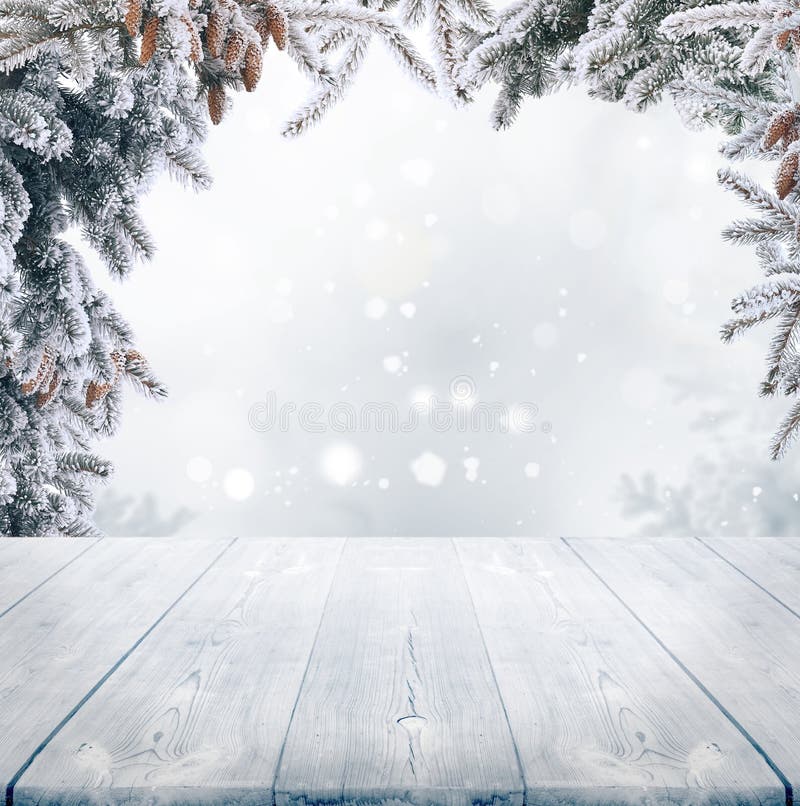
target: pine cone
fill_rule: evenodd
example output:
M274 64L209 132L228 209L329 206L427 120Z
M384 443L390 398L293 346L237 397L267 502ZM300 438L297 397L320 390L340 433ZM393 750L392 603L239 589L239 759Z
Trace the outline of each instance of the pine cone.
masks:
M159 18L154 16L149 19L145 25L142 42L140 56L140 64L144 65L148 63L155 53L160 21Z
M245 39L243 34L238 30L233 30L228 37L224 55L224 62L225 66L228 70L232 70L236 68L240 62L245 49Z
M113 384L117 382L122 372L124 371L126 362L126 354L120 351L111 351L110 356L111 360L115 368L115 372L113 380Z
M91 408L96 402L106 396L117 384L123 371L124 371L127 358L127 354L119 350L114 350L108 355L114 366L114 376L110 381L106 382L93 380L89 383L86 393L86 404L87 408Z
M286 46L287 18L281 9L273 3L268 3L266 7L266 18L269 28L269 30L276 45L279 50L284 50Z
M126 352L125 357L126 364L135 363L139 364L139 368L144 372L148 372L150 371L148 363L144 356L139 352L135 350L130 350ZM155 381L147 378L138 377L138 382L143 386L150 389L156 388L157 384ZM127 366L124 369L129 370Z
M87 388L85 402L86 407L90 408L97 402L106 396L110 392L113 387L113 383L104 383L96 381L91 381Z
M190 60L194 62L198 62L202 60L202 43L198 32L191 18L187 15L182 15L181 20L189 31L190 39Z
M789 109L778 113L771 118L765 133L762 143L764 150L770 149L781 139L786 138L794 125L796 118L795 112Z
M31 394L42 386L46 382L48 382L53 370L54 360L49 352L45 350L35 377L21 384L20 390L24 396Z
M205 30L206 36L206 42L210 55L214 58L218 58L221 56L224 39L225 29L223 18L218 10L213 10L209 16L207 25Z
M142 20L142 0L130 0L124 20L125 27L132 38L136 38L140 31Z
M785 199L788 194L794 189L796 182L796 175L798 168L798 154L795 150L785 154L780 164L775 182L775 186L777 194L780 199Z
M775 36L774 43L774 47L778 50L783 50L787 47L789 40L790 35L790 31L782 31Z
M255 23L254 28L261 40L262 48L266 48L269 42L270 30L269 23L266 16L261 18Z
M50 360L46 371L39 386L37 391L48 390L56 373L55 360Z
M218 125L221 121L223 117L225 109L225 89L220 85L214 85L209 89L207 101L210 118L214 125Z
M58 373L54 372L46 391L44 392L40 392L37 396L36 403L36 407L40 409L44 407L53 397L60 383L60 377Z
M252 92L256 87L260 79L262 72L263 61L261 48L256 43L250 43L247 48L245 54L244 67L242 71L242 76L245 88L247 92Z
M774 39L774 47L779 50L784 50L788 44L790 35L790 31L783 31L777 34ZM778 21L791 15L791 11L786 10L777 12L774 16L774 20Z

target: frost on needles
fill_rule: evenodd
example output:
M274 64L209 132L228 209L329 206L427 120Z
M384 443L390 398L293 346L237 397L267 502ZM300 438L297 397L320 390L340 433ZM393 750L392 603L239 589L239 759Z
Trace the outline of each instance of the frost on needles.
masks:
M729 340L755 324L774 319L778 323L767 355L767 371L760 388L761 395L788 395L794 402L774 437L771 448L772 458L780 458L800 432L800 214L798 180L800 153L800 107L797 90L800 61L800 4L783 0L725 3L672 0L517 0L499 14L496 25L487 30L472 29L464 34L465 57L459 80L472 91L490 82L500 85L491 120L497 129L511 125L525 96L541 96L565 85L583 84L591 96L620 103L641 112L665 96L671 97L685 125L695 128L716 124L729 136L719 150L728 161L764 160L776 162L774 193L730 166L719 171L719 182L740 197L753 213L729 226L722 235L735 244L755 245L758 260L766 279L732 301L733 318L722 327L722 339Z
M355 4L267 0L237 3L232 0L56 0L0 0L0 533L7 535L92 534L93 486L112 472L109 463L92 453L96 439L114 433L119 423L123 380L147 395L160 398L166 391L136 347L133 334L106 294L97 288L75 243L75 232L100 255L111 274L124 279L138 260L151 258L155 247L139 214L139 200L163 170L199 189L210 183L201 152L209 120L219 123L235 90L253 90L261 79L262 52L270 44L288 54L313 81L312 97L288 124L289 132L300 132L340 97L372 38L382 41L410 73L432 87L435 74L379 3Z
M492 118L497 128L511 125L525 96L539 96L567 84L583 83L591 95L642 111L667 94L688 126L719 125L729 137L720 150L727 160L775 160L774 193L732 168L721 171L720 182L741 197L753 213L728 227L724 236L735 243L754 244L766 280L733 300L733 319L722 328L726 340L769 318L777 322L761 393L790 396L795 402L774 440L773 456L780 456L800 431L800 214L797 181L800 156L800 110L795 91L800 43L800 5L782 1L721 3L672 0L517 0L496 15L483 0L17 0L0 0L0 534L92 534L93 485L110 475L110 465L92 452L96 439L114 432L119 422L122 383L127 380L145 394L158 398L166 392L135 345L133 334L106 294L96 288L75 242L75 232L100 255L112 275L124 279L138 260L151 258L155 247L139 214L139 200L163 170L198 189L210 184L201 151L208 124L221 122L236 90L252 91L261 81L263 51L270 46L284 51L312 81L311 95L284 127L287 134L301 134L343 96L362 65L371 41L386 46L409 76L460 104L489 82L501 86ZM405 29L422 25L429 29L432 65L415 49Z

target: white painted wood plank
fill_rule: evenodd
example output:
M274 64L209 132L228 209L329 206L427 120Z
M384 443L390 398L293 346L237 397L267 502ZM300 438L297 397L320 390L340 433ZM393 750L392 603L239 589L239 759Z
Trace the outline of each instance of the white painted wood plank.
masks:
M394 539L349 541L332 590L282 756L275 793L278 806L397 803L419 805L522 804L523 787L515 751L457 557L449 540Z
M570 544L586 560L731 716L747 732L775 766L781 776L796 787L800 784L800 633L796 618L697 540L663 539L620 541L607 540L569 540Z
M0 615L3 614L23 597L27 595L98 541L91 538L0 538Z
M230 543L217 541L180 541L137 539L105 539L8 613L0 622L0 783L6 788L34 751L119 660Z
M528 804L590 804L597 806L628 803L711 804L784 804L784 786L752 747L630 614L561 541L535 540L461 539L456 542L522 761Z
M276 539L238 541L187 595L110 680L67 725L30 767L15 788L14 802L19 806L30 804L239 804L270 804L277 761L343 543L342 539Z
M741 571L776 597L796 614L800 615L800 538L703 538L702 541L724 557Z

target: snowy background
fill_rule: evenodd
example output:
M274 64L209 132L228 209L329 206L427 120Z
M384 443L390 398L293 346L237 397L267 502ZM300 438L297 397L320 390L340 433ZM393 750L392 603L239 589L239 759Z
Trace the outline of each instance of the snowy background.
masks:
M282 140L279 126L303 97L304 83L281 53L269 52L259 92L236 100L234 112L213 132L207 155L216 178L213 190L198 196L164 179L144 205L159 248L157 258L112 293L135 328L143 351L172 391L168 402L157 405L130 394L122 433L101 448L117 464L116 480L100 500L99 524L112 534L256 535L623 534L634 532L728 534L797 532L800 450L777 466L767 460L767 441L785 406L757 399L767 330L728 347L716 335L732 296L758 279L752 255L722 243L718 231L742 210L715 183L717 134L686 132L668 105L643 117L587 98L578 90L527 104L515 128L498 134L487 125L491 91L469 109L455 111L407 81L383 53L375 51L351 94L324 123L300 140ZM424 425L409 433L309 433L298 426L265 432L252 429L249 414L272 391L283 404L393 402L401 412L432 395L445 399L455 376L471 377L481 401L537 404L536 433L438 432Z

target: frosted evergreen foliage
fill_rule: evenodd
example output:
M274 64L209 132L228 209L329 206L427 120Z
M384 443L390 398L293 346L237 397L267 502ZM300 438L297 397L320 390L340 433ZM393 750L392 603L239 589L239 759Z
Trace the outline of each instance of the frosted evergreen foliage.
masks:
M736 243L754 244L766 279L733 301L733 318L722 330L728 340L760 321L775 320L762 394L788 396L796 400L774 440L773 456L780 456L800 430L800 234L797 181L800 156L800 111L793 88L800 45L800 7L787 2L698 3L675 0L517 0L495 18L482 0L371 0L328 2L301 0L0 0L0 532L7 534L92 534L93 483L108 478L112 468L93 453L93 442L117 429L123 381L156 398L165 393L110 299L96 287L75 244L77 234L99 254L113 275L123 279L139 260L151 257L155 248L138 212L138 201L164 169L198 189L210 184L201 149L208 124L222 121L234 90L254 91L261 77L263 52L270 44L286 52L313 81L310 98L287 124L286 134L300 134L341 98L357 73L373 39L387 47L412 77L461 103L489 81L501 85L493 116L497 128L511 124L524 97L541 95L567 83L583 83L592 95L642 110L669 94L688 126L720 125L730 136L721 151L730 162L755 158L778 161L774 193L738 171L723 169L719 181L742 198L753 214L731 224L724 236ZM436 63L432 67L417 52L400 26L428 25Z
M684 123L693 128L716 124L729 135L719 151L728 161L776 160L775 191L766 189L742 172L727 167L719 172L720 184L739 195L753 215L734 222L722 235L731 242L754 246L766 280L732 301L733 318L722 327L722 338L728 341L754 325L772 319L776 324L760 394L789 396L795 401L773 440L772 458L780 458L800 431L800 194L797 182L800 157L800 106L796 90L800 52L800 3L783 1L717 3L692 0L518 0L499 15L494 27L469 30L461 40L465 55L459 79L472 90L493 81L501 87L492 115L497 129L511 125L525 96L540 96L567 84L583 84L591 95L641 111L665 96L671 97Z
M135 345L133 334L106 294L96 287L76 244L80 238L98 253L113 276L124 278L139 260L151 258L155 247L139 213L139 200L164 169L198 189L210 184L201 151L209 122L220 122L236 89L254 90L261 76L263 50L270 44L288 52L319 88L289 126L291 132L301 131L342 95L373 37L385 42L409 72L431 86L435 75L380 6L332 3L213 0L56 0L0 0L0 533L10 535L53 534L84 535L96 533L91 521L94 483L109 478L111 465L92 452L96 439L113 433L119 424L123 381L155 399L166 392ZM332 67L329 57L344 54Z

